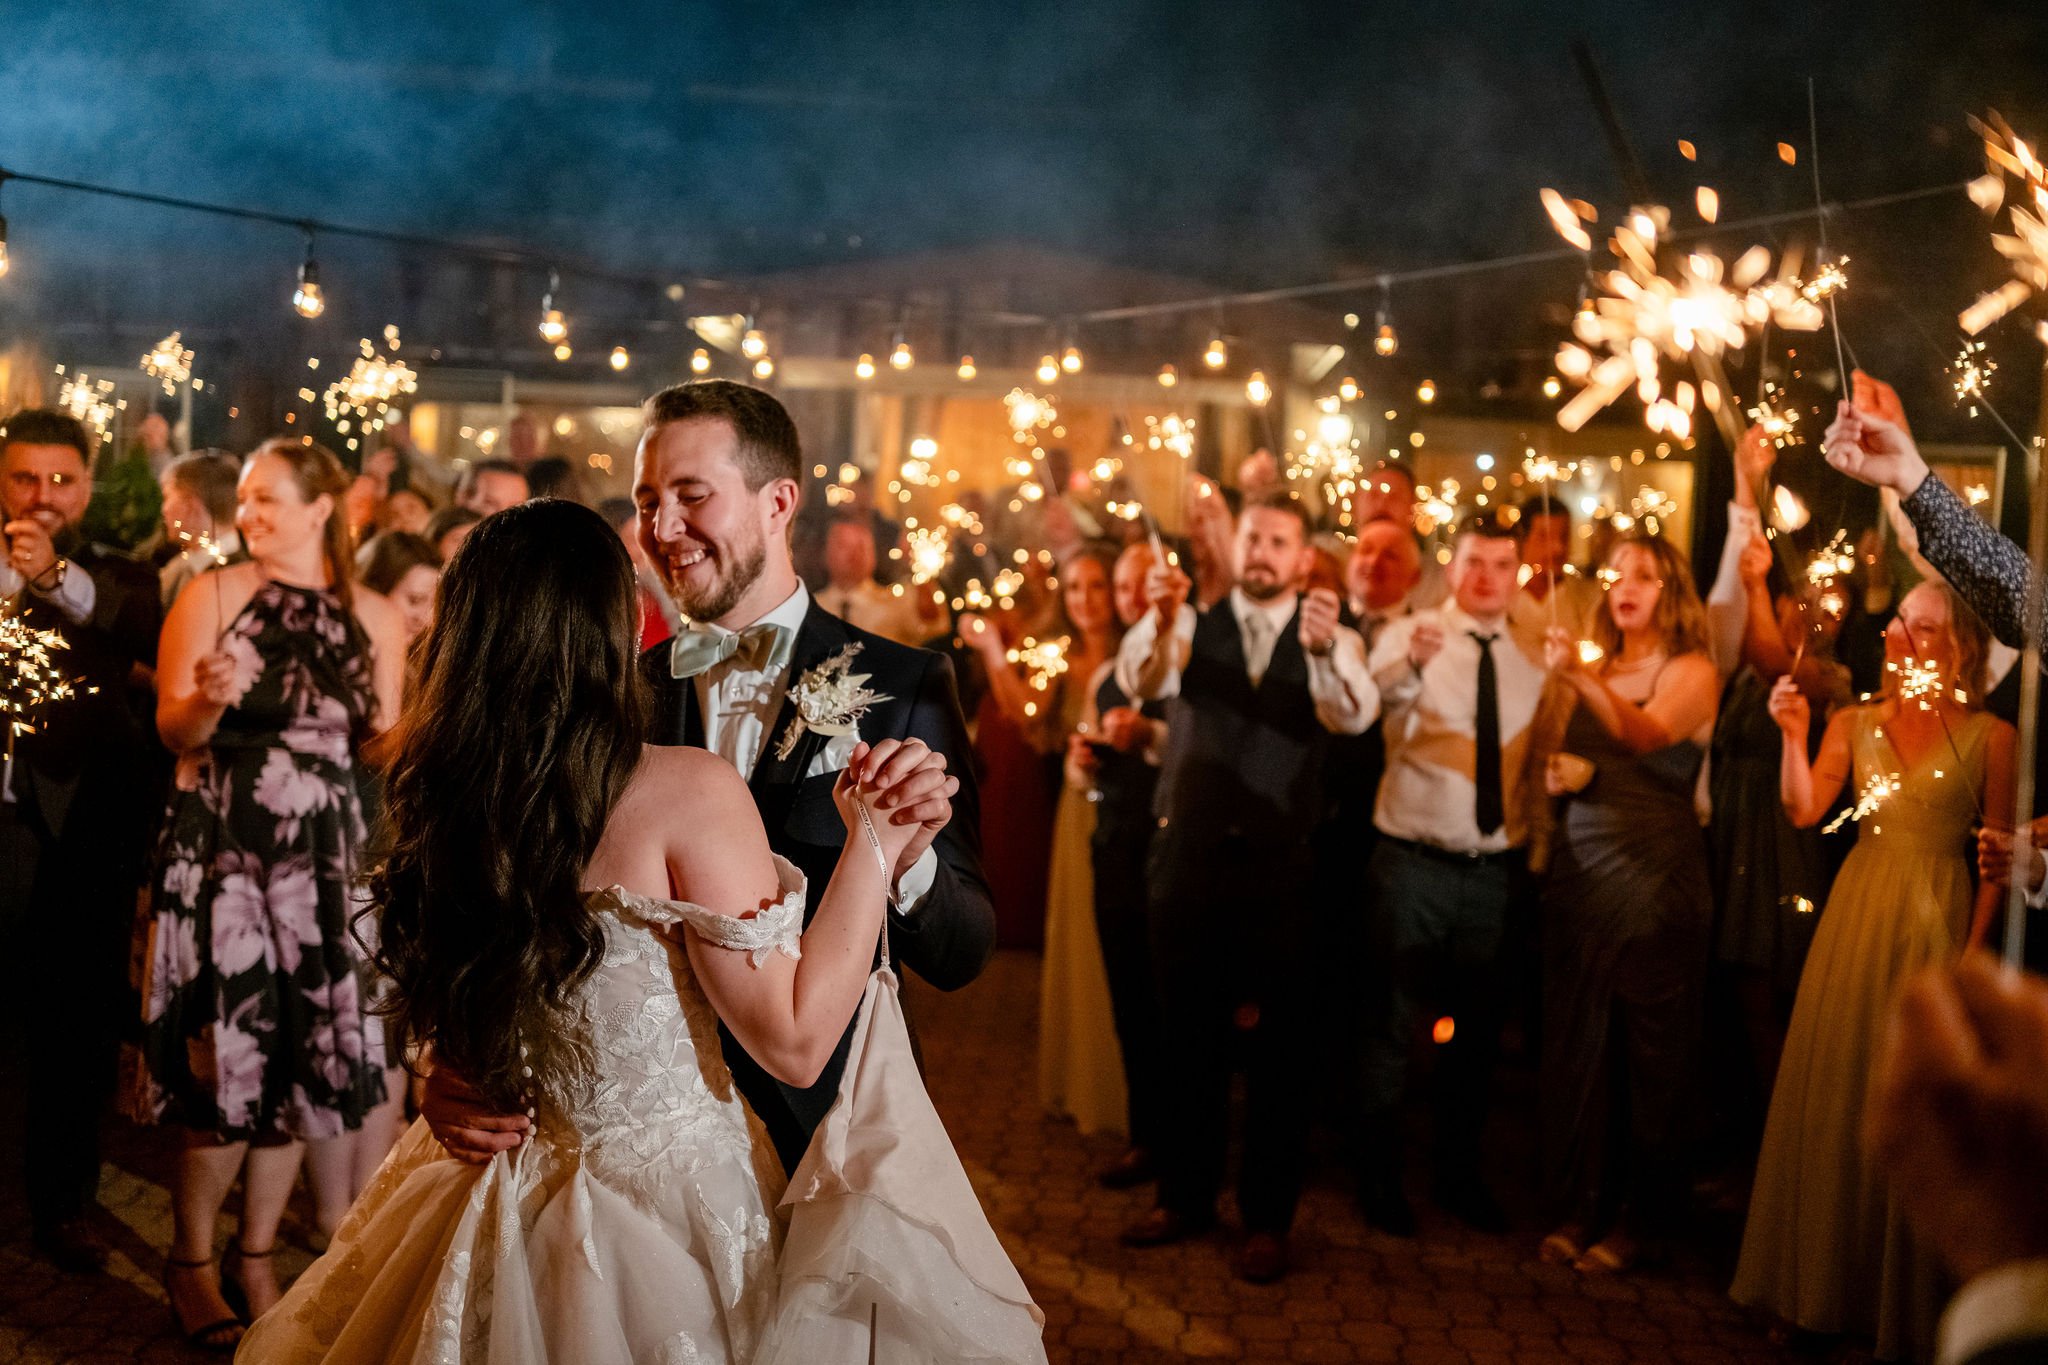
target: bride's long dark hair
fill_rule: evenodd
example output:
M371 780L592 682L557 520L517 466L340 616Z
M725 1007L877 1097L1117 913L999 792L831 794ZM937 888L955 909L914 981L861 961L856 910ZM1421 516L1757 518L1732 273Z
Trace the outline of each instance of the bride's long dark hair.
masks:
M409 709L388 781L389 853L370 880L381 923L376 962L396 986L389 1010L403 1037L425 1044L497 1104L544 1092L559 1069L561 1028L571 995L602 957L602 929L583 901L580 877L640 757L646 714L636 657L639 620L633 569L620 539L595 512L574 503L542 499L486 518L464 541L440 583L435 621L418 648L418 693Z

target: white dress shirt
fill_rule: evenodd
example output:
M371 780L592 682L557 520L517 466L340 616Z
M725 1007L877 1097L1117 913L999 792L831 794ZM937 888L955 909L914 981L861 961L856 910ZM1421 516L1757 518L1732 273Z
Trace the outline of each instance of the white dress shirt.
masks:
M0 600L11 600L26 590L54 604L74 624L83 624L90 619L97 599L95 582L90 573L73 560L64 573L61 582L48 592L37 590L29 585L24 575L8 563L0 562Z
M1448 601L1435 610L1416 613L1390 624L1381 634L1369 661L1384 711L1386 766L1374 815L1377 827L1389 836L1464 853L1496 853L1522 843L1526 830L1526 797L1515 780L1547 674L1514 637L1505 616L1481 623ZM1505 783L1503 827L1481 834L1476 818L1475 753L1479 645L1473 634L1492 635ZM1426 621L1438 622L1445 636L1441 650L1418 672L1408 658L1415 627Z
M860 629L900 643L914 645L929 637L909 595L900 595L870 578L851 587L829 585L818 593L819 604L827 611Z
M788 632L766 671L745 671L735 657L725 660L692 679L703 723L705 747L730 762L743 778L750 779L788 693L791 651L811 601L808 590L800 583L791 595L753 624L773 624ZM930 890L936 877L937 855L928 847L915 864L898 878L891 897L898 912L908 914ZM806 777L843 769L859 736L832 737L813 761ZM720 627L697 622L691 627L724 633Z
M1379 699L1367 668L1363 641L1355 630L1339 625L1332 649L1325 655L1306 654L1310 693L1319 722L1333 734L1358 734L1369 728L1379 712ZM1182 671L1190 655L1197 618L1195 607L1183 604L1172 631L1161 637L1156 612L1149 611L1126 634L1118 653L1115 676L1124 693L1138 702L1178 696ZM1289 593L1259 603L1235 587L1217 609L1227 606L1239 624L1248 676L1255 688L1261 682L1282 633L1290 627L1299 596Z

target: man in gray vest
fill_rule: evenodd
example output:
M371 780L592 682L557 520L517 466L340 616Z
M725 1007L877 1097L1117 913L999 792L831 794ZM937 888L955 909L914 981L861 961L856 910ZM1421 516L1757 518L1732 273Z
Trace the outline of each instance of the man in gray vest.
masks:
M1307 963L1317 949L1310 939L1310 835L1322 811L1321 776L1330 735L1362 733L1377 716L1378 702L1359 635L1339 623L1340 603L1330 590L1299 591L1312 561L1309 518L1300 502L1278 491L1247 501L1235 534L1236 586L1206 611L1187 605L1189 579L1168 565L1153 571L1151 612L1125 635L1115 677L1128 698L1172 698L1148 870L1149 915L1168 1073L1158 1155L1159 1206L1124 1232L1127 1245L1170 1243L1213 1227L1227 1149L1233 1021L1250 1005L1258 1018L1249 1049L1247 1118L1238 1195L1247 1237L1235 1264L1241 1278L1270 1283L1287 1269L1286 1239L1297 1201L1308 1116Z

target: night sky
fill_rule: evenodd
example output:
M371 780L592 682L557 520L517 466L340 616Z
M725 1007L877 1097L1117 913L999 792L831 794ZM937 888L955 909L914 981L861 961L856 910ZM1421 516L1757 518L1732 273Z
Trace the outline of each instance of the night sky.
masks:
M1626 196L1568 48L1589 41L1655 188L1687 221L1694 184L1717 188L1725 221L1811 203L1804 81L1817 78L1827 197L1840 201L1963 179L1982 169L1963 115L1994 106L2036 138L2048 137L2048 22L2035 5L1483 4L999 3L658 5L236 3L36 5L10 0L0 46L0 166L310 215L524 246L630 270L717 275L1011 238L1237 287L1297 282L1554 246L1535 194L1545 184L1618 211ZM2 197L17 268L0 289L0 329L86 344L98 328L275 330L300 247L294 234L8 184ZM1976 212L1958 196L1836 222L1836 244L1856 261L1842 319L1865 363L1932 394L1957 307L2003 276ZM1446 383L1476 385L1553 346L1575 273L1567 267L1413 290L1397 299L1407 345L1441 351ZM393 252L334 241L321 249L331 294L367 326L389 302ZM2011 325L1993 343L2030 415L2034 344ZM1796 169L1774 157L1779 139L1801 146ZM1797 225L1763 238L1780 246L1812 235ZM1679 137L1699 145L1696 166L1678 157Z

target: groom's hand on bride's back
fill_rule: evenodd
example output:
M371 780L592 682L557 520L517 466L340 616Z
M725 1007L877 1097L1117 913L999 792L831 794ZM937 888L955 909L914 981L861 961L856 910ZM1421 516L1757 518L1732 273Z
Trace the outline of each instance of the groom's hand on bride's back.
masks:
M513 1150L524 1142L531 1123L525 1115L497 1112L484 1097L465 1082L461 1076L443 1064L436 1064L426 1078L420 1111L433 1134L451 1157L474 1164L487 1163L494 1154Z

